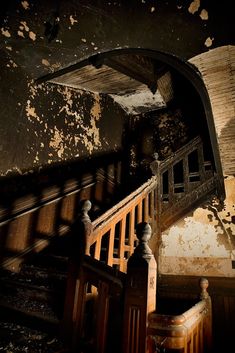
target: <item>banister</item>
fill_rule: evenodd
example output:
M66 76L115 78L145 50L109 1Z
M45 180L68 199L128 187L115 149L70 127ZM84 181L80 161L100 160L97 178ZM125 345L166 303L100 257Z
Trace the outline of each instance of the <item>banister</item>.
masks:
M197 149L197 148L202 142L200 136L198 136L196 137L188 142L188 143L180 148L175 152L171 155L162 161L160 163L160 172L164 172L167 168L168 165L173 165L180 160L183 159L184 156L192 152Z
M98 218L92 222L93 228L94 230L100 226L104 223L106 224L108 222L114 218L116 214L122 210L132 201L134 201L135 198L139 196L144 192L145 194L154 189L157 185L157 180L156 176L154 176L151 178L137 189L134 191L129 195L119 202L114 206L108 210Z

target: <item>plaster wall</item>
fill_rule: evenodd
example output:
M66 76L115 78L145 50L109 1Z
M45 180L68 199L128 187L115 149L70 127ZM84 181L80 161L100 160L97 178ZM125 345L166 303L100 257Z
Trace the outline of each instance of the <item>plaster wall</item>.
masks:
M225 177L226 198L223 205L219 204L215 198L212 202L205 203L182 219L169 229L162 234L162 242L160 247L159 260L159 272L162 274L178 274L185 275L235 277L235 270L234 266L235 256L235 176Z
M0 173L2 177L12 174L22 174L58 162L90 157L97 154L120 148L123 123L118 107L106 108L109 103L99 96L75 91L65 88L46 85L34 85L34 79L76 63L95 54L118 48L149 48L175 56L184 61L215 48L232 43L231 12L228 7L214 2L196 0L192 1L159 1L155 4L147 1L92 1L84 0L79 2L69 1L39 0L18 1L14 0L2 0L1 4L0 23L0 78L1 82L0 91Z

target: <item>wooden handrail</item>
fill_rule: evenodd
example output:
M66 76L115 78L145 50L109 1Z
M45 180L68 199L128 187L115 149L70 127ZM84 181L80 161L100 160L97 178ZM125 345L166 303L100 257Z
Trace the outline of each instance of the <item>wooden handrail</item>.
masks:
M111 266L116 265L118 269L125 272L127 260L134 251L136 239L135 232L135 225L143 221L150 222L154 230L156 221L154 207L155 193L158 184L156 176L154 176L132 193L113 207L92 223L93 231L89 240L90 252L93 245L94 247L93 254L95 259L101 260L102 241L107 233L108 235L108 239L106 239L107 253L107 264ZM114 247L115 237L118 242L118 247ZM119 224L119 230L115 229Z
M152 313L149 315L148 326L148 353L154 353L156 348L161 347L167 349L174 349L175 352L186 353L207 353L211 352L212 341L211 330L212 319L211 318L211 300L207 291L208 285L208 280L204 278L200 279L201 295L201 300L189 309L180 315L165 315L156 313Z
M150 301L148 295L137 309L139 299L136 295L135 286L141 287L140 283L141 279L135 278L136 266L135 260L139 250L145 249L153 262L153 257L148 252L143 240L134 250L138 242L135 232L136 226L141 223L150 224L155 235L171 222L183 211L195 204L203 196L216 188L216 178L211 169L206 173L201 138L196 138L164 162L155 161L155 167L156 175L93 222L88 221L90 233L76 234L86 240L86 254L94 258L97 264L100 261L123 272L127 271L127 263L134 261L133 273L129 271L129 289L133 296L137 300L135 308L127 299L125 306L130 306L131 310L126 310L126 315L140 332L142 348L145 346L147 320L141 321L139 315L145 315L150 313L150 308L155 311L152 292ZM109 281L114 276L106 273L108 267L104 266L104 273L99 264L96 268L80 257L78 262L75 258L72 268L72 277L68 283L72 284L67 293L69 313L67 317L67 322L73 323L73 336L76 342L72 345L77 349L76 337L81 337L84 310L86 301L87 289L87 284L100 288L96 291L91 290L91 294L100 294L100 299L99 319L105 323L103 332L98 329L95 343L103 347L105 343L108 308L110 290ZM188 345L194 348L194 335L198 333L197 347L201 347L202 329L206 328L209 337L211 312L210 299L204 287L204 296L201 301L184 313L178 316L160 315L151 313L148 319L148 336L167 337L165 344L167 348L178 349L184 349L184 353L203 353L199 350L188 349ZM182 183L184 189L178 204L175 196L175 188L182 187L180 183L174 181L174 166L182 160L184 179ZM189 154L197 150L198 160L198 171L194 174L200 179L195 183L190 180ZM156 279L150 270L151 276L145 277L144 293L151 293L150 287L156 291ZM168 204L164 210L163 187L163 174L168 170ZM127 336L128 347L135 347L137 341L135 337L131 342ZM97 345L95 352L104 352ZM168 213L172 213L174 218L170 218ZM126 353L133 351L124 349ZM141 264L145 263L142 256ZM139 270L138 276L143 275ZM129 334L131 329L128 325ZM209 339L207 346L210 347ZM143 293L141 300L145 297ZM154 272L156 268L154 264Z

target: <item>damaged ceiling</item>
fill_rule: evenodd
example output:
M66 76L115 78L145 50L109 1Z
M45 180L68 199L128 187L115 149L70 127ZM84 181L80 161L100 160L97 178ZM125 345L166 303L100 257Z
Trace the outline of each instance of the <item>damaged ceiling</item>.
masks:
M85 61L65 70L61 70L54 73L52 78L47 79L48 82L96 93L108 94L129 114L137 114L158 109L164 108L173 97L172 77L169 68L163 63L143 55L122 54L122 55L111 56L110 58L102 58L98 55L92 57L89 61Z

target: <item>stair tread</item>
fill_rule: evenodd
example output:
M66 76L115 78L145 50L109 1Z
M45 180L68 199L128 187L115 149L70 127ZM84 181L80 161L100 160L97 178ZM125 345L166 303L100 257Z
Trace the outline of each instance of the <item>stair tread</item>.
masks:
M0 306L5 309L8 309L23 313L27 315L37 317L39 318L48 320L56 324L60 321L58 321L58 316L52 308L46 302L40 303L38 301L26 298L27 297L24 298L16 297L12 295L1 295L0 300Z
M19 353L26 352L33 353L53 353L66 352L63 349L63 344L57 335L50 333L37 329L30 328L24 325L6 320L0 322L0 351L5 352L10 352Z

